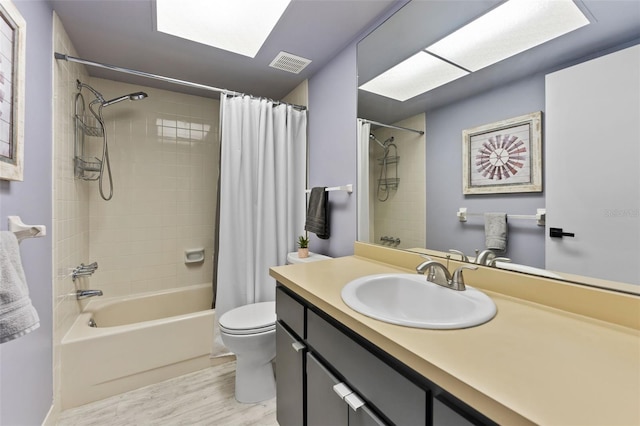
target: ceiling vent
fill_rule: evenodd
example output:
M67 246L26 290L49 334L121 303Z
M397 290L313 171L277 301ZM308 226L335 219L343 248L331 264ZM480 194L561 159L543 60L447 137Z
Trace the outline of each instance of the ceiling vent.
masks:
M271 67L285 71L297 74L301 72L308 64L312 62L311 60L288 53L281 51L270 64Z

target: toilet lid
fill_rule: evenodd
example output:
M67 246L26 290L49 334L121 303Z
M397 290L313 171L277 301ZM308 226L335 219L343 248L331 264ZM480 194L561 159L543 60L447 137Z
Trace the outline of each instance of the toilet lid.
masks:
M233 309L220 316L219 323L221 330L231 334L252 334L271 330L275 328L276 317L275 302L263 302L241 306Z

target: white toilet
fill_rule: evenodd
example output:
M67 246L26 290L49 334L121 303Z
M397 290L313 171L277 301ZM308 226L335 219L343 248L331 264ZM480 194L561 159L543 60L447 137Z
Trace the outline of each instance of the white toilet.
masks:
M255 403L273 398L276 394L275 379L272 364L276 354L275 327L276 320L275 301L240 306L225 313L219 319L220 332L223 343L228 349L236 355L235 398L242 403ZM313 253L309 253L309 258L298 259L297 252L287 254L287 263L304 263L331 258L326 256Z

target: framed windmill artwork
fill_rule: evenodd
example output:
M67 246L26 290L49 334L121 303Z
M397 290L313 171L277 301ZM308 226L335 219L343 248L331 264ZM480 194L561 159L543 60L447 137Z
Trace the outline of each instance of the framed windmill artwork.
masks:
M24 149L24 133L25 65L25 42L26 22L12 2L7 0L0 0L0 179L22 181L23 177L24 161L23 155Z
M484 194L538 192L542 192L541 135L541 111L469 129L463 131L463 194Z

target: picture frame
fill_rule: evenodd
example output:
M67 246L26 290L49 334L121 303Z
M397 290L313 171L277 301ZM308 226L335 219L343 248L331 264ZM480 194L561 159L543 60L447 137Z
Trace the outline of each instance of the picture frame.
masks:
M463 169L463 194L488 194L511 193L542 192L542 162L541 155L542 133L542 111L532 113L469 129L463 130L462 135Z
M24 108L25 98L25 54L26 22L13 3L8 0L0 0L0 180L22 181L24 170L24 122L25 112Z

